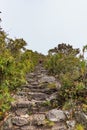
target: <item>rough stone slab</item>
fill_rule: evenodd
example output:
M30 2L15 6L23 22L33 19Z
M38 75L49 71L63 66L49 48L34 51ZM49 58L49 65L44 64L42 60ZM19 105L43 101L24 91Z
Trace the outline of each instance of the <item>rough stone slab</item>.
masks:
M38 82L32 82L31 85L38 85Z
M21 96L26 96L27 93L23 91L20 91L16 93L18 94L16 95Z
M60 122L65 120L66 118L66 117L63 111L62 110L52 109L54 110L50 110L47 114L48 115L46 115L48 120L55 122Z
M29 124L29 120L27 118L19 117L15 116L17 117L13 117L12 119L12 123L17 126L23 126Z
M17 103L17 107L20 108L28 108L32 106L34 104L32 102L28 101L21 101Z
M30 96L30 98L37 100L44 100L49 96L47 94L38 92L30 92L29 91L28 96Z
M23 128L22 126L20 130L35 130L37 129L33 126L23 126Z
M17 109L15 113L16 113L17 116L24 115L28 113L28 109L26 108L20 108L18 109Z
M34 114L33 117L32 123L35 125L40 126L40 125L44 125L45 123L45 115L43 114Z
M55 125L54 125L51 130L67 130L67 128L64 123L59 124Z
M75 129L76 121L74 120L70 120L66 121L66 122L68 129L69 130L74 130Z
M46 75L40 79L39 82L42 83L47 82L48 83L55 82L55 77L51 76L48 76Z

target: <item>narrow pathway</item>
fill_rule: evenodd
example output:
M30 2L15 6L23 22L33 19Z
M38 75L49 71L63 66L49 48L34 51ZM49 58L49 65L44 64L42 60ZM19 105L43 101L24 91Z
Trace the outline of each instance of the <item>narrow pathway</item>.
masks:
M65 122L65 115L62 110L57 110L57 92L60 87L60 86L59 82L54 78L56 77L50 76L48 75L46 70L45 70L41 64L37 66L36 66L35 70L33 73L29 73L27 76L27 85L24 85L19 88L16 95L14 95L15 100L12 104L11 113L10 111L9 115L4 122L3 127L0 129L3 130L67 130Z

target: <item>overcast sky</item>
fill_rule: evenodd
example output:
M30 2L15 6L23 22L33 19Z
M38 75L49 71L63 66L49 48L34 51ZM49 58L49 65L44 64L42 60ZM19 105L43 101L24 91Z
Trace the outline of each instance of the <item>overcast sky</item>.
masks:
M54 47L63 42L64 43L70 44L74 46L74 47L78 47L82 48L82 46L87 44L87 0L0 0L0 10L2 13L0 16L2 19L2 23L1 23L4 29L9 35L10 37L15 38L24 38L24 39L28 44L28 48L33 50L36 51L46 54L48 50Z

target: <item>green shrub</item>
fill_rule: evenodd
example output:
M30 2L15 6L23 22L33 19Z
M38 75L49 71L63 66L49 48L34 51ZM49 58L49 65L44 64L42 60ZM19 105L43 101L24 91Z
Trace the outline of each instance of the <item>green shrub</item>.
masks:
M47 62L46 63L46 67L49 73L53 75L57 75L58 79L61 83L60 94L65 100L64 100L65 102L69 100L69 99L73 99L74 100L78 98L78 100L80 100L80 96L82 96L84 100L86 96L87 77L87 73L86 75L87 69L87 65L86 60L83 60L85 59L79 57L80 53L79 54L79 49L73 49L72 46L64 44L60 44L59 43L58 48L50 49L52 50L48 51L52 53L49 53Z
M11 101L13 101L13 98L11 96L7 86L3 86L3 88L2 89L0 89L0 120L4 118L5 114L10 109L10 103L11 103ZM1 87L0 88L1 88Z
M10 95L14 89L15 91L17 87L21 86L21 85L26 83L26 76L27 72L30 72L34 70L34 66L38 63L39 57L42 55L35 52L25 49L26 43L23 39L16 39L14 40L10 38L8 38L5 32L1 30L0 33L0 111L1 115L5 115L3 114L10 109L10 104L12 100Z

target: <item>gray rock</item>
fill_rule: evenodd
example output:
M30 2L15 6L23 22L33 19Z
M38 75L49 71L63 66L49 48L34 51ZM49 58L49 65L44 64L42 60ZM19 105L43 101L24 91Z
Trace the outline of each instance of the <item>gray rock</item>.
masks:
M31 85L38 85L38 82L32 82Z
M28 82L31 83L29 82L34 82L34 81L33 77L31 80L29 77Z
M87 127L87 115L84 113L80 111L76 111L78 112L75 112L75 117L77 122L84 125L86 129Z
M38 92L29 92L28 95L30 98L31 99L40 100L44 100L49 96L44 93ZM29 99L29 98L28 97L28 99Z
M57 97L58 95L56 94L58 94L57 92L54 93L49 96L50 97L45 100L50 101L58 98Z
M68 110L65 110L64 113L69 121L70 118L71 120L72 110L72 109Z
M66 121L66 122L68 129L69 130L74 130L76 123L76 121L74 120L68 120L70 121Z
M21 130L35 130L37 129L33 126L25 126L21 127Z
M17 103L17 107L20 108L28 108L32 106L33 105L32 102L28 101L20 101Z
M54 125L51 130L67 130L67 129L64 123L61 123Z
M48 128L44 127L39 127L29 126L25 126L20 129L23 130L67 130L66 126L63 124L61 124L61 126L56 125L51 128L52 127Z
M18 109L17 109L15 113L16 113L17 116L24 115L28 113L28 109L26 108L20 108Z
M11 107L12 109L23 108L27 108L31 106L32 106L32 102L30 100L29 102L27 98L20 97L22 98L18 97L16 97L16 98L15 102L13 102L11 103Z
M63 111L61 110L54 109L50 111L47 113L47 119L51 121L58 122L63 121L67 118L66 117Z
M23 126L29 124L29 120L27 118L19 117L15 116L17 117L13 117L12 119L12 123L17 126Z
M1 130L8 130L6 129L10 130L12 127L12 122L11 121L12 115L8 115L10 116L6 119L5 120L2 127L1 126Z
M41 83L47 82L48 83L55 82L55 78L52 76L48 76L46 75L42 77L39 81Z
M36 114L32 116L34 117L33 118L32 122L33 124L38 126L46 124L45 123L45 115L43 114Z
M19 91L18 93L17 91L17 96L23 97L27 95L27 93L23 91Z

